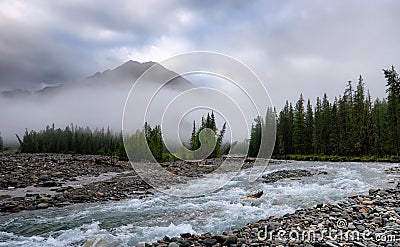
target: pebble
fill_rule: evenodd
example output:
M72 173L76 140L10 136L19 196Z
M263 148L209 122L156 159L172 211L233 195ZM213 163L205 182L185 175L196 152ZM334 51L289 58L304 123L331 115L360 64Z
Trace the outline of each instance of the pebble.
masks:
M298 210L291 214L286 214L281 217L275 217L271 216L256 222L250 223L243 227L218 235L207 233L201 235L191 236L182 233L180 238L169 241L179 243L183 240L190 241L191 246L229 246L233 247L240 246L272 246L276 247L281 246L296 246L300 247L321 246L399 246L398 242L400 238L400 209L399 205L400 195L400 187L395 188L369 190L371 191L368 195L353 195L345 200L334 203L322 203L318 204L314 207L307 209ZM327 232L334 230L342 232L342 237L335 238L335 235L327 236L321 240L317 237L313 239L297 240L293 241L286 235L287 239L276 239L277 231L285 231L287 234L297 230L301 233L303 231L312 231L316 233ZM275 235L260 239L258 237L259 229L265 229L265 226L269 232L275 231ZM388 237L394 235L397 237L396 242L391 242L379 241L379 238L373 238L379 236L384 236ZM368 233L370 238L366 238L352 239L351 236L356 232L361 233ZM337 209L343 209L340 214ZM346 233L350 235L346 238ZM377 204L378 199L381 203ZM156 246L150 244L147 246ZM344 223L339 225L340 222Z
M50 206L46 203L40 203L35 207L38 209L45 209L49 207Z

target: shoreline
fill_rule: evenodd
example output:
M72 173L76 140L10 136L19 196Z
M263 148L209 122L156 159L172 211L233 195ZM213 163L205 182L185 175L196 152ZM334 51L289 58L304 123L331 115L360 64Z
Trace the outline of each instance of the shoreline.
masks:
M51 207L63 207L83 203L96 203L114 201L120 201L126 199L141 199L152 195L154 190L136 174L129 162L117 161L116 157L93 155L59 154L34 154L3 152L0 156L0 163L2 167L0 174L0 215L15 213L25 210L45 209ZM212 172L225 160L221 158L195 162L187 162L181 161L160 163L164 168L175 175L182 175L190 177L200 177ZM292 173L283 172L271 180L284 179L289 176L304 176L304 171ZM251 167L256 159L246 159L242 169L247 169ZM269 160L271 165L286 163L291 161L285 160ZM307 176L320 174L316 172ZM266 181L270 178L262 178Z
M399 246L400 240L400 185L398 175L394 184L395 188L377 189L370 189L368 195L351 195L345 200L321 203L309 208L297 210L293 213L277 217L272 216L247 224L240 228L219 234L212 234L208 233L196 235L182 233L180 237L165 237L154 243L148 243L140 246L174 247L185 246L243 246L309 246ZM1 186L13 185L6 181L16 176L21 179L12 182L21 187L26 187L0 191L11 192L26 188L48 191L50 194L42 194L31 191L23 197L21 195L9 198L4 198L0 192L0 209L4 210L0 215L11 218L19 212L23 215L29 215L30 210L62 210L61 207L78 207L88 205L99 205L113 201L119 201L132 198L142 199L152 195L152 189L143 184L141 179L136 175L128 163L116 162L112 157L83 155L41 154L11 154L1 156L0 161L3 168L0 175L4 178L1 182ZM206 163L187 162L174 162L161 164L168 170L176 174L198 177L211 172L220 165L221 159L203 161ZM281 169L267 174L262 177L265 183L273 183L281 179L297 180L303 177L325 175L324 171L298 168L286 170L284 164ZM344 234L349 233L353 234L358 231L363 233L376 234L391 239L395 238L397 242L379 241L375 239L348 239ZM290 233L297 229L300 233L313 234L314 239L290 239ZM400 174L400 166L394 166L386 169L382 165L382 170L387 173ZM90 243L102 239L88 239L83 246L91 246ZM338 234L341 230L341 239L321 232ZM243 170L252 166L251 162L244 165ZM274 160L271 165L286 162ZM82 184L74 188L70 183ZM40 203L47 203L46 207L41 208ZM288 236L280 235L284 231ZM345 222L345 226L338 225Z
M273 156L274 161L275 160L283 160L304 161L313 161L334 162L370 162L391 163L400 163L400 158L380 158L369 156L360 157L344 156L335 156L313 155L299 155L291 154L289 155L277 155Z
M321 203L310 208L297 210L293 213L278 217L270 216L237 229L219 234L206 233L198 235L193 235L189 233L183 233L178 237L165 237L155 242L141 245L148 247L210 246L254 246L273 246L277 247L288 246L362 246L400 246L400 183L395 188L379 189L370 189L368 195L352 195L341 201Z
M26 210L32 210L45 209L53 207L63 207L83 203L96 203L114 201L120 201L126 199L141 199L154 194L154 189L141 179L129 162L117 161L116 157L93 155L61 154L41 154L2 152L0 156L0 215L20 212ZM169 162L161 163L161 166L173 174L196 178L210 173L219 167L223 159L212 159L199 162ZM252 163L247 162L243 165L243 169L250 168ZM176 184L184 182L176 180ZM162 182L164 178L157 178Z

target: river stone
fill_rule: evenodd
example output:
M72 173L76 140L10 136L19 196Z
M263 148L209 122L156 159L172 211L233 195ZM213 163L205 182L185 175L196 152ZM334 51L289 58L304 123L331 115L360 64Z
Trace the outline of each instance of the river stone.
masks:
M173 242L169 243L168 247L179 247L179 246L176 242Z
M8 198L11 198L11 196L7 194L3 195L0 195L0 201Z
M349 223L351 224L348 224L348 229L351 230L355 230L356 228L353 223Z
M179 235L183 238L189 238L193 235L190 233L183 233Z
M357 225L357 227L356 227L358 231L364 231L365 229L366 228L362 225Z
M208 239L204 239L203 242L205 245L211 246L215 244L216 242L217 244L217 240L212 238L206 238Z
M180 247L187 247L191 246L192 242L187 239L183 239L185 240L179 240L178 243Z
M37 209L45 209L49 207L50 206L46 203L40 203L37 205Z
M223 242L223 246L232 246L232 245L237 243L237 237L233 236L228 236L224 243Z

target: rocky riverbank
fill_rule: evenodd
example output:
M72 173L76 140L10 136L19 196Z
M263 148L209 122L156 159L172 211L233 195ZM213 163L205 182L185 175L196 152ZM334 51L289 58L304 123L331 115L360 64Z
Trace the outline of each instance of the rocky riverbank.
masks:
M44 209L50 207L61 207L78 203L101 202L113 200L120 200L130 198L141 198L152 194L153 189L136 174L129 162L122 162L114 157L91 155L45 154L29 154L5 152L0 154L0 213L14 213L26 210ZM189 177L199 177L212 172L221 165L224 159L214 159L198 162L167 162L161 164L165 169L174 174ZM252 162L246 162L242 169L250 167Z
M385 189L371 189L368 195L353 195L342 201L330 203L319 204L310 209L298 210L294 213L278 217L271 216L265 219L249 224L242 228L216 235L208 233L200 235L193 235L185 232L179 237L170 238L166 236L157 242L144 245L162 247L217 246L277 246L353 246L400 246L400 185L395 188Z

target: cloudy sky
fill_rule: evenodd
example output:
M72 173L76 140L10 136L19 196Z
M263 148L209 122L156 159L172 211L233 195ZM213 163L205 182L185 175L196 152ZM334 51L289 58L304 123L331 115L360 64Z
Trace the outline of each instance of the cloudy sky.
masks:
M281 107L286 99L296 100L301 92L308 98L315 98L325 92L332 97L342 93L347 80L355 81L360 73L364 76L366 85L374 97L385 97L385 88L382 70L392 65L399 66L400 50L400 2L395 0L357 1L308 1L304 0L290 1L179 1L175 0L163 1L109 1L95 0L37 1L1 0L0 6L0 90L20 88L32 90L38 89L47 84L69 83L103 70L114 68L128 60L147 61L159 61L175 54L197 50L220 52L238 59L253 69L264 82L275 105Z

